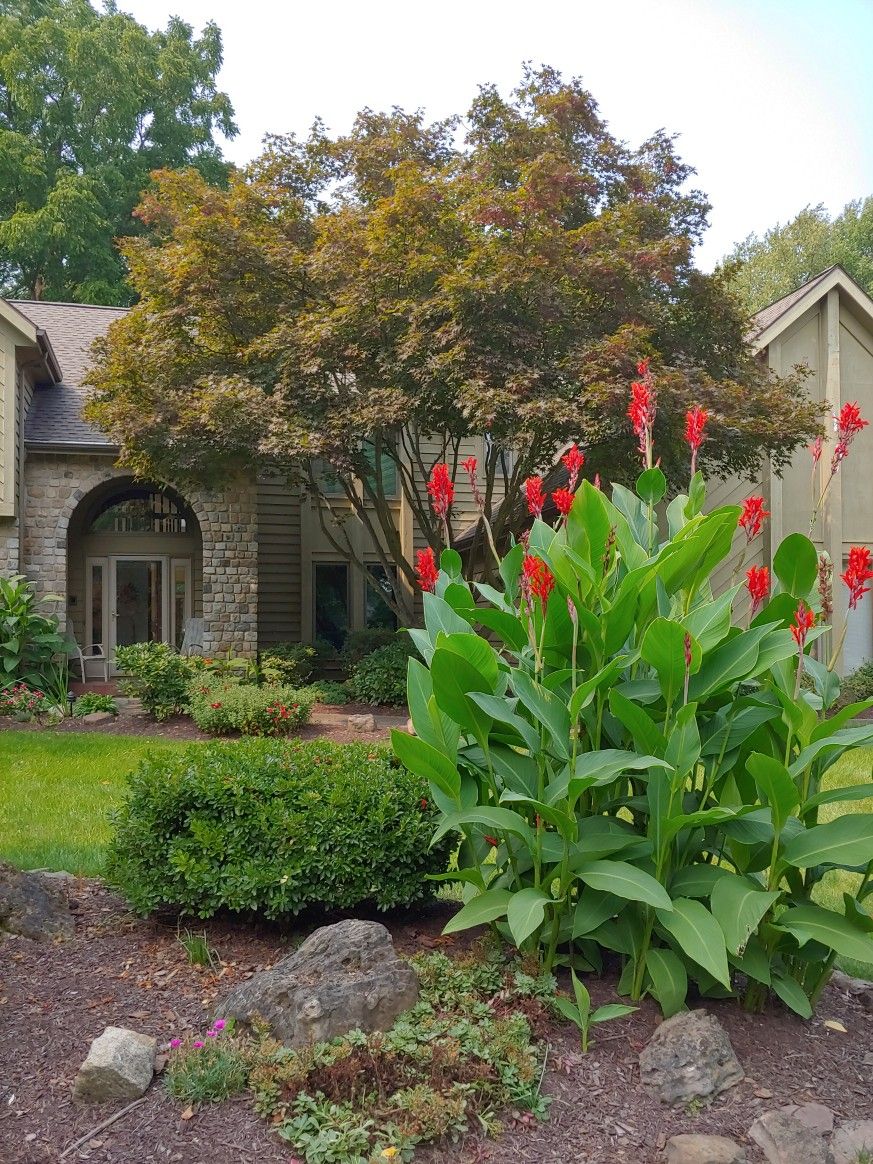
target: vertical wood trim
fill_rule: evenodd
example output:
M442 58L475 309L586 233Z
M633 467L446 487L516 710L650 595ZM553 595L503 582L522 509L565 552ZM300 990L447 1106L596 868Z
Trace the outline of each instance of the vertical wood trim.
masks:
M768 565L772 570L772 561L776 550L784 537L783 480L773 472L772 467L768 465L764 475L763 489L765 496L765 508L769 509L771 514L765 550ZM777 340L768 347L767 361L772 371L778 376L782 376L782 343Z
M848 597L845 587L839 584L839 575L843 569L843 517L842 472L838 472L831 483L823 508L822 523L823 545L833 564L834 576L834 627L842 627L848 615ZM827 319L827 370L825 388L825 396L835 415L839 412L842 402L840 348L840 306L839 291L835 287L828 292L826 303ZM843 673L843 652L835 661L836 672ZM827 644L828 651L833 650L830 640ZM828 634L827 639L832 640L834 636Z

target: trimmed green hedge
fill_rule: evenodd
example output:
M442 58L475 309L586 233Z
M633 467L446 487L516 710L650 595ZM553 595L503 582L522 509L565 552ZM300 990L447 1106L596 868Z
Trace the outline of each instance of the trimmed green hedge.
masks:
M323 741L242 740L195 745L183 751L148 757L129 778L129 797L113 819L115 834L107 857L107 879L121 890L134 909L143 914L164 906L206 918L223 908L235 911L258 911L273 919L311 907L346 908L369 902L384 910L431 896L435 885L425 875L445 871L453 842L447 838L430 850L436 817L425 782L398 765L386 748L365 744L342 745Z

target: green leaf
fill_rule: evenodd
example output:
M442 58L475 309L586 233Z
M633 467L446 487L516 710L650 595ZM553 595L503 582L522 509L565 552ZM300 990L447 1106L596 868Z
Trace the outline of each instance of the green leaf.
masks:
M798 599L806 599L816 584L818 569L818 557L816 549L810 539L799 533L791 533L783 539L773 559L773 570L785 590Z
M747 758L746 767L752 776L762 800L770 805L775 830L779 833L794 809L799 805L799 793L793 779L782 763L770 756L760 753L753 753Z
M630 733L638 750L656 755L662 754L666 744L664 736L643 707L633 702L615 688L611 688L609 695L609 707L611 712Z
M459 773L455 764L443 753L419 737L397 729L392 729L391 737L394 753L398 758L410 771L432 783L449 799L458 802L460 798L461 782Z
M812 1017L813 1012L810 1000L802 988L796 980L780 971L773 973L770 985L775 994L792 1010L803 1018L808 1019Z
M446 815L440 823L433 839L433 844L449 831L461 831L464 824L479 824L498 832L506 831L519 836L532 852L535 842L534 833L527 821L517 813L505 808L484 806Z
M831 864L851 867L865 865L873 859L873 814L851 813L839 817L825 824L818 825L796 835L785 845L783 856L786 863L799 868L808 868L821 864Z
M515 944L519 947L543 924L546 907L553 901L542 890L530 887L513 893L507 907L507 922Z
M565 702L552 692L533 680L527 673L514 668L510 674L510 682L512 689L536 721L545 725L553 742L555 752L565 759L570 756L569 745L570 717Z
M591 1013L590 1020L591 1023L601 1023L613 1020L627 1015L636 1011L639 1008L623 1004L604 1004Z
M641 644L641 658L656 670L664 698L669 706L683 689L685 677L685 639L687 633L691 638L691 674L695 673L701 666L701 649L681 623L658 617L650 624L646 631Z
M638 477L636 483L636 492L643 502L650 504L656 504L662 499L666 492L667 484L666 477L660 468L655 467L644 470Z
M473 635L473 629L469 622L463 618L443 599L432 593L424 593L423 598L425 625L432 642L436 641L437 633L442 632L446 634L459 633Z
M569 715L571 721L575 721L581 710L592 701L599 688L609 689L618 675L633 662L632 656L619 655L594 675L580 683L573 692L569 704Z
M577 977L574 970L571 969L571 978L579 1016L585 1021L589 1018L591 1006L590 994L584 984Z
M439 561L440 569L454 580L461 578L463 564L460 554L456 551L450 548L446 548L441 551Z
M802 806L802 811L804 815L814 809L826 804L837 803L866 799L873 797L873 782L855 785L832 788L821 792L809 798Z
M607 893L585 886L579 896L573 915L572 938L576 939L591 932L610 919L618 914L625 905L625 901L611 893Z
M512 896L508 889L491 889L475 897L461 908L450 920L443 929L443 933L447 934L489 923L506 915L507 909Z
M756 882L749 878L728 875L717 880L712 890L710 902L711 911L723 931L727 948L732 954L741 955L750 937L773 904L781 898L780 891L766 891Z
M689 704L679 709L675 717L667 739L667 745L664 758L675 770L675 777L684 779L696 766L700 758L701 744L696 715L697 711L697 704Z
M597 860L580 863L575 869L577 876L586 884L595 889L610 893L629 900L639 901L668 913L672 910L673 906L665 889L654 877L642 870L626 862L614 860Z
M673 875L670 884L670 893L672 898L683 897L704 898L709 897L716 883L722 878L730 875L729 871L721 866L704 864L695 864L682 867Z
M802 946L808 941L815 941L842 956L864 962L873 962L873 939L842 915L815 905L807 904L786 909L778 918L777 928L790 932Z
M673 902L672 913L658 909L657 916L660 924L674 939L686 955L710 973L720 983L730 990L730 974L727 959L724 934L715 918L698 900L679 898Z
M523 624L518 617L502 610L496 610L476 609L475 614L475 620L481 625L496 632L503 640L509 646L515 651L522 651L528 643L528 636Z
M646 967L651 983L650 991L658 1002L665 1018L670 1017L684 1008L688 985L685 967L676 953L668 948L650 948L646 955Z

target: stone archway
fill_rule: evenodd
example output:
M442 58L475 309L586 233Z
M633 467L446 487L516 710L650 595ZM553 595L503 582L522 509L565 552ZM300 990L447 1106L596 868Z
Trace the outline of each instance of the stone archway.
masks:
M255 486L237 482L220 491L187 491L165 484L184 500L198 523L201 542L201 578L198 609L205 621L204 648L210 654L228 651L253 655L257 646L257 539ZM23 562L25 573L35 581L41 593L68 596L70 523L75 530L76 514L86 512L90 500L134 481L129 472L109 464L106 456L31 454L25 465L25 501L23 531ZM58 611L65 626L68 613L68 598Z

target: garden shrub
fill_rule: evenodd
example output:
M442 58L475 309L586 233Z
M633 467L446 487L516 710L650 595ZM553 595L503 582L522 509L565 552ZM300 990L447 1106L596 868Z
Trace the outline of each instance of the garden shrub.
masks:
M844 678L839 698L834 707L840 708L854 702L867 700L873 698L873 660L866 661L853 672Z
M327 704L343 705L349 702L351 697L347 684L329 680L323 679L312 682L303 690L316 701Z
M44 691L49 688L52 695L62 688L61 699L66 689L66 663L58 664L57 656L66 654L67 645L59 630L58 618L44 613L39 608L47 603L60 600L59 596L49 595L37 597L34 584L21 574L9 577L0 577L0 688L22 684Z
M306 684L312 674L316 650L313 645L298 642L272 645L260 652L260 670L263 681L277 685L302 686Z
M393 642L397 636L397 632L391 628L383 627L370 627L351 631L347 635L340 654L340 662L347 674L351 673L357 663L375 651Z
M86 692L78 697L73 704L73 715L78 718L94 712L109 712L114 715L118 713L118 707L116 701L111 695L94 692Z
M203 670L203 661L196 657L180 656L170 644L156 642L145 642L115 648L115 662L124 675L120 685L125 694L140 699L144 708L159 721L188 709L189 686L194 675Z
M222 908L234 911L256 910L273 919L311 907L347 909L368 902L386 910L431 896L435 885L426 875L446 871L451 843L446 838L430 848L436 817L425 782L396 763L386 749L368 744L341 745L325 741L244 740L198 744L182 751L152 755L130 776L127 799L114 817L115 830L107 861L108 876L138 912L145 914L164 905L206 919Z
M348 689L353 699L370 704L404 705L406 701L406 682L408 659L415 649L406 633L395 636L389 644L379 648L361 659L353 668L348 683Z
M668 483L653 457L654 386L644 360L629 409L644 463L634 492L616 483L610 496L589 481L575 489L584 458L575 445L564 457L569 487L554 491L555 524L543 520L544 482L536 476L525 482L531 529L499 561L494 585L466 582L460 554L446 547L438 565L430 548L419 553L425 628L409 632L422 658L409 660L409 708L416 734L393 732L395 753L425 779L443 815L433 840L460 833L458 872L466 900L446 932L487 923L550 971L562 960L577 971L598 970L614 951L623 957L619 991L635 1001L648 992L669 1016L684 1007L690 982L703 997L740 996L748 1010L761 1011L771 993L803 1017L810 1017L837 957L873 962L873 815L846 811L822 823L820 808L869 796L870 786L828 788L827 772L846 751L873 744L873 722L850 723L873 699L835 709L841 683L833 668L845 640L846 623L831 633L826 614L834 609L830 572L809 537L793 532L776 548L771 567L740 568L722 593L712 583L739 539L750 546L768 516L761 495L705 513L706 485L694 466L707 414L695 407L686 416L692 468L690 488L664 505ZM873 579L871 550L852 546L842 581L855 608ZM860 875L840 911L823 908L815 899L816 886L833 868ZM831 481L863 420L856 405L844 404L837 422L840 453L831 460ZM428 488L437 512L448 512L453 492L446 465L437 465ZM464 464L476 495L476 461Z
M222 735L238 732L244 735L273 736L288 735L309 720L313 699L307 693L293 687L268 685L260 687L227 679L208 679L201 675L191 683L189 698L189 710L194 721L201 730L213 735Z

